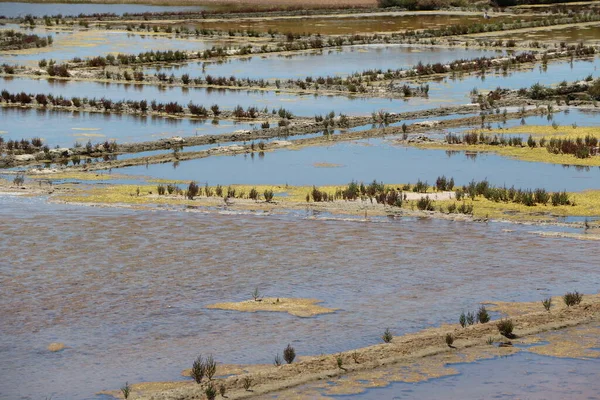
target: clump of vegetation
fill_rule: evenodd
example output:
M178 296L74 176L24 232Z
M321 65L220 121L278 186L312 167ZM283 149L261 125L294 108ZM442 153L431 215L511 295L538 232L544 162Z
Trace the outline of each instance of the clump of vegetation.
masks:
M258 286L256 286L252 294L254 301L261 301L263 296L262 295L260 291Z
M212 355L209 355L204 362L205 373L210 382L212 379L216 372L217 366L216 362L213 357Z
M197 182L191 181L188 187L187 194L187 196L189 200L193 200L198 194L200 191L200 187L195 183Z
M497 323L497 327L500 333L504 336L510 339L516 337L513 333L514 326L512 320L508 319L502 319Z
M545 310L549 312L552 305L552 299L553 298L549 297L543 300L542 299L542 304Z
M272 202L273 198L274 198L274 194L273 190L270 189L266 189L263 193L263 195L265 199L266 202Z
M252 378L248 376L245 376L243 379L243 387L246 391L250 391L250 388L253 382Z
M127 399L129 398L131 390L131 387L127 381L123 387L121 387L121 391L123 395L124 398Z
M583 298L583 295L576 291L574 292L567 292L563 297L564 303L569 307L580 304Z
M490 321L490 317L484 305L481 305L477 313L477 321L480 323L486 323Z
M213 384L211 383L209 383L209 384L204 391L206 396L207 400L213 400L216 398L217 394L217 390Z
M293 348L289 343L283 352L283 357L285 361L289 364L291 364L294 360L296 356L296 353L294 348Z
M190 375L198 385L201 383L205 375L206 370L204 361L201 355L199 355L194 362L191 371Z
M221 397L225 398L226 392L226 386L224 384L220 384L219 388L219 392L221 396Z
M393 335L390 329L388 328L387 327L382 336L382 340L386 343L390 343L392 341L393 337Z
M275 357L274 361L274 365L278 367L281 366L283 361L279 353Z
M24 184L25 180L24 174L22 173L18 173L13 180L13 184L17 186L20 186Z
M447 347L453 348L454 338L452 334L451 333L447 333L445 338L446 344L449 346Z

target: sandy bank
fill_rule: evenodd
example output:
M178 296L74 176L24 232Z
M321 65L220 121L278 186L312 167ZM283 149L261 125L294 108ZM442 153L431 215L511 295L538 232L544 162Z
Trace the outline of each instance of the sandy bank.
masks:
M286 312L292 315L300 317L311 317L323 314L332 313L337 310L317 305L322 301L314 299L288 298L263 298L255 300L248 300L240 302L232 302L218 303L207 306L208 309L216 309L237 311L246 312L257 312L261 311L274 312Z

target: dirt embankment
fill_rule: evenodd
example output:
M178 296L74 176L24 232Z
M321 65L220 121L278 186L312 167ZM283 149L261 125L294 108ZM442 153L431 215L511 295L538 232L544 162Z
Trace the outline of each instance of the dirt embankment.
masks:
M69 167L65 170L72 171L105 170L115 168L121 168L131 166L182 161L208 157L214 155L228 155L260 153L286 148L296 148L329 144L337 142L390 135L396 135L404 133L426 133L434 129L453 128L481 123L480 117L469 117L439 121L431 121L431 123L417 123L406 126L382 127L363 131L347 132L336 135L325 135L309 138L290 141L286 140L281 140L263 143L258 146L253 143L242 145L220 146L201 151L165 153L153 156L133 158L125 160L115 160L103 161L91 164L79 165ZM513 118L537 114L541 111L535 109L520 113L508 113L505 118ZM250 132L243 141L249 142L259 139L267 139L259 133L254 134ZM497 114L489 116L488 122L499 121L505 116ZM430 140L425 136L420 136L411 140L424 141ZM318 132L324 129L317 125L311 132ZM151 148L147 145L142 145L146 148ZM292 133L285 136L292 136ZM216 140L220 139L212 137ZM302 134L307 132L297 133Z

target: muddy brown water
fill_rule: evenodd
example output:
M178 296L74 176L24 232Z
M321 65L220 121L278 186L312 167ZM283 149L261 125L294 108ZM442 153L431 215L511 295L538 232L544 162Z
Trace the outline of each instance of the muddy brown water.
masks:
M212 353L218 361L230 363L267 363L290 342L300 355L337 352L376 343L387 326L397 335L456 320L461 311L475 309L480 300L536 300L574 290L596 292L600 279L596 261L598 247L592 242L542 238L526 233L532 228L494 224L461 223L423 219L379 220L369 223L325 219L307 220L304 213L274 216L222 214L160 210L140 211L46 204L44 200L0 195L0 286L3 290L0 299L0 399L93 398L96 391L118 388L128 382L182 379L179 374L200 353ZM209 303L248 299L256 285L267 296L322 298L326 307L341 308L337 313L306 319L275 313L245 313L204 309ZM45 349L52 342L63 342L67 349L52 354Z

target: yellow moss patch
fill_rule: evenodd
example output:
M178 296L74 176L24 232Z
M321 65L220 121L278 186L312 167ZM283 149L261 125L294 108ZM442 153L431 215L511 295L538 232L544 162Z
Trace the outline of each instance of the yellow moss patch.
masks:
M300 317L308 317L335 312L337 310L316 305L322 301L314 299L290 298L263 298L262 301L249 300L240 302L220 303L207 306L207 308L248 312L266 311L273 312L286 312L292 315Z
M66 347L65 346L63 343L55 342L53 343L52 343L47 346L47 350L53 352L57 352L62 350Z
M569 138L573 139L579 137L584 137L588 135L600 138L600 127L575 127L567 125L565 126L558 126L556 130L552 126L534 125L524 125L520 126L517 126L504 129L494 129L491 131L482 130L477 130L478 133L483 132L486 134L492 133L497 134L530 134L533 136L557 137L564 138Z
M343 164L339 164L323 162L316 162L318 163L313 163L313 166L317 168L336 168L345 166Z
M509 146L503 147L499 146L483 145L446 144L442 143L418 143L415 147L426 149L433 149L459 151L482 152L493 152L503 156L510 157L524 161L537 162L566 165L593 166L600 166L600 156L595 156L583 159L577 158L573 155L554 154L550 153L544 148L515 147Z
M485 218L515 220L544 221L544 220L553 221L556 217L577 216L600 216L600 190L589 190L589 191L569 193L569 200L575 205L553 206L549 203L546 205L527 206L522 204L513 203L495 202L482 197L476 197L475 201L468 199L464 201L465 204L473 206L473 215L478 218ZM446 200L433 203L437 206L441 205L445 208L451 204L461 205L463 201Z

